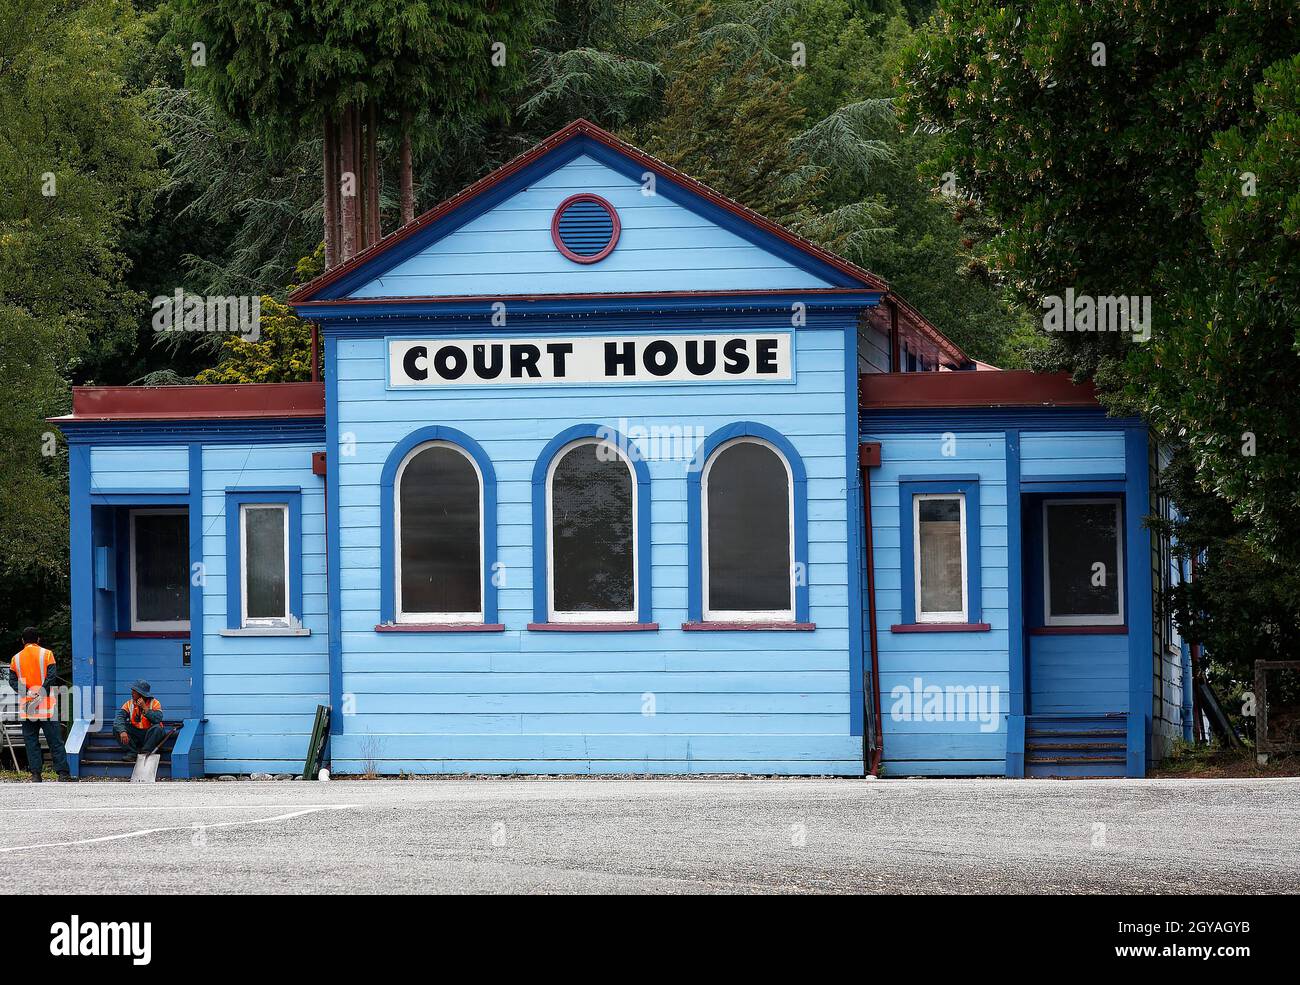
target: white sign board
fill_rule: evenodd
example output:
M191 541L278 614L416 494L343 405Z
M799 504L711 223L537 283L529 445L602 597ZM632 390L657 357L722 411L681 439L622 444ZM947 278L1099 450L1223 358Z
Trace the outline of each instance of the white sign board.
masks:
M388 339L389 387L555 384L650 383L702 381L791 381L793 377L792 341L790 332L726 335L645 335L614 337L541 337L506 339Z

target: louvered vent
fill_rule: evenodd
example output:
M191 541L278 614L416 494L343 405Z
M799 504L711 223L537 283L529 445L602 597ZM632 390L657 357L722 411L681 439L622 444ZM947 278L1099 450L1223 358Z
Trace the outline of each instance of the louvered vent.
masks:
M579 194L565 200L556 211L552 221L552 236L556 246L570 260L581 263L594 263L608 256L617 243L620 232L620 222L612 204L594 194Z

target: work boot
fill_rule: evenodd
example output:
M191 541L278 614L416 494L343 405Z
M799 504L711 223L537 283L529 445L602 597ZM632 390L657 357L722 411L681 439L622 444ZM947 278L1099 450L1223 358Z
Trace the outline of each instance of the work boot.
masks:
M31 773L31 781L37 783L42 782L43 779L40 773Z
M58 778L58 782L77 782L77 777L68 773L59 774Z

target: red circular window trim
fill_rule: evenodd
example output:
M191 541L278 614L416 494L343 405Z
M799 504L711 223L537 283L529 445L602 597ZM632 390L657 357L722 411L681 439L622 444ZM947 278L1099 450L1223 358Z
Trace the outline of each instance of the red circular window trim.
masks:
M614 250L619 240L621 231L621 222L617 212L610 202L598 195L591 193L580 193L571 196L563 201L554 212L551 224L551 234L553 242L558 251L568 259L581 264L592 264L604 259ZM559 235L559 224L561 216L570 205L583 201L595 202L605 209L612 221L612 232L609 243L597 254L585 256L574 253L565 246Z

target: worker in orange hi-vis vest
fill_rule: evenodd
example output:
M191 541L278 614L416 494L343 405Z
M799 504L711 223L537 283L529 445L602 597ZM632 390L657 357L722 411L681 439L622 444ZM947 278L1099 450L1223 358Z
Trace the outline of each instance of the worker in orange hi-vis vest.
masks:
M114 731L121 745L129 748L137 754L148 755L156 751L166 738L163 722L163 709L158 699L152 696L150 683L142 679L136 681L131 687L131 697L117 712L114 722Z
M39 739L40 733L44 733L54 768L60 779L66 781L72 779L65 750L61 725L55 716L56 700L53 690L55 659L51 651L40 646L37 629L28 626L22 633L24 647L10 662L9 683L18 696L18 704L29 769L33 781L40 782L42 778L43 757Z

